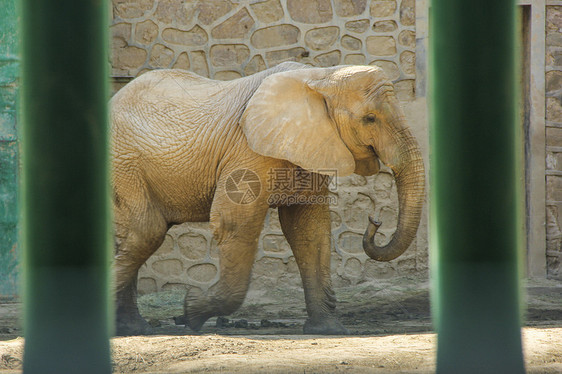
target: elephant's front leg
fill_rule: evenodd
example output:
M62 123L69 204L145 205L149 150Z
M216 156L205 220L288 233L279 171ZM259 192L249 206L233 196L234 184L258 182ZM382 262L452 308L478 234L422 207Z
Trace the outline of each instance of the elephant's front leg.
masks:
M349 334L348 330L336 319L335 313L336 299L331 284L330 259L331 245L330 246L331 231L329 207L325 205L297 205L279 207L279 216L282 229L291 247L301 274L305 295L308 318L304 327L304 334Z
M260 234L268 207L262 199L258 199L251 203L241 204L231 200L223 191L217 190L211 210L211 228L218 245L220 255L219 259L220 275L219 281L208 290L205 294L194 297L187 295L185 301L184 309L187 325L195 331L199 331L206 320L214 316L222 316L231 314L239 308L243 301L247 292Z

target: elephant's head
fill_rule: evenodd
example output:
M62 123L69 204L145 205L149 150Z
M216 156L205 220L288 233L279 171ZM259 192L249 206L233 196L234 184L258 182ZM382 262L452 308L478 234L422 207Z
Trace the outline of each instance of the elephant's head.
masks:
M395 95L393 87L380 68L365 66L343 66L331 68L315 68L294 70L275 74L266 78L250 100L240 123L251 148L256 152L263 155L287 160L308 170L337 169L340 177L354 173L366 176L376 174L379 169L379 159L393 171L399 197L399 212L397 230L389 243L382 247L374 244L374 236L379 225L371 216L363 241L364 251L372 258L379 261L389 261L401 255L409 246L415 237L420 220L424 198L424 168L420 150L406 123L403 112Z

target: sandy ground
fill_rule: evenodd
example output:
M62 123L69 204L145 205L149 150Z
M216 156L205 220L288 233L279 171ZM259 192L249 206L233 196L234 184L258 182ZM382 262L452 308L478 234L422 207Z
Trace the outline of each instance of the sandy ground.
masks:
M375 282L338 290L338 313L342 322L350 329L352 335L343 337L306 336L301 334L305 316L302 290L274 290L267 292L254 291L250 293L242 308L228 319L211 319L204 327L200 335L194 335L183 327L175 325L173 317L181 314L182 292L169 292L142 296L139 301L142 312L154 327L154 336L112 338L114 373L296 373L428 373L434 371L436 338L432 331L429 309L428 282L418 276ZM528 282L526 288L527 300L526 327L522 330L526 365L529 373L562 373L562 283L553 281ZM19 320L20 304L0 304L0 373L21 373L23 342Z

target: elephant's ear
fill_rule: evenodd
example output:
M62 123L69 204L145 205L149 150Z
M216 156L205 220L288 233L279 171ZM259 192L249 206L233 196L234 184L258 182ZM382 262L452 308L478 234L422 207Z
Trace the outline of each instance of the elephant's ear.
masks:
M317 172L327 171L333 173L334 168L340 176L352 174L356 168L353 156L341 139L336 128L336 124L330 118L324 96L314 89L314 82L322 81L328 73L328 69L312 68L284 72L271 75L265 79L249 101L240 123L251 150L265 156L287 160L305 169Z

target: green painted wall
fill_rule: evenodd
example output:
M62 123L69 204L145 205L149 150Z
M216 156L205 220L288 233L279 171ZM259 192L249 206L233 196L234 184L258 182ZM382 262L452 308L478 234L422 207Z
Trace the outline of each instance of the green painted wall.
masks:
M18 53L17 19L14 0L0 0L0 142L0 297L5 298L15 297L18 291L18 250L17 246L18 228L17 190L18 176L18 140L16 126L16 116L17 106L19 62Z

